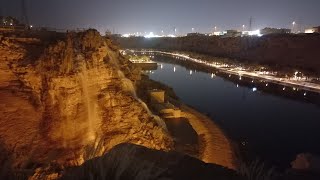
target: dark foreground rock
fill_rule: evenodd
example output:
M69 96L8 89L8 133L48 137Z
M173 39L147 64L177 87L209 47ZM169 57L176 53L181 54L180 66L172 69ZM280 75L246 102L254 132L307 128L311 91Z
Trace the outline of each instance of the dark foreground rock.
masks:
M306 180L304 179L311 180L319 180L320 178L320 157L312 154L310 153L300 153L302 154L298 154L296 158L291 164L291 169L286 172L286 180Z
M110 180L115 179L170 179L179 180L186 179L209 180L240 180L245 179L232 170L223 167L218 165L210 164L205 163L195 158L172 151L168 152L153 150L141 146L130 144L121 144L116 146L107 154L101 157L95 158L86 162L81 166L68 170L61 179L106 179Z

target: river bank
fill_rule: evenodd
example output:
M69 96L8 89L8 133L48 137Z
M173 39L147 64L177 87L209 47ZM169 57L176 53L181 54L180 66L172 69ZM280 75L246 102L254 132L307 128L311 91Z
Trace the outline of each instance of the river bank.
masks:
M182 104L181 109L183 112L183 116L187 118L192 126L198 134L200 138L199 144L200 146L200 155L201 160L207 163L213 163L221 165L233 169L237 169L235 155L233 147L231 145L231 141L224 133L218 125L216 124L209 118L192 108Z
M147 76L143 76L141 81L138 86L138 93L145 102L148 102L145 91L147 87L154 89L161 89L165 90L166 94L166 100L175 105L179 107L181 111L181 115L182 119L177 121L184 123L185 119L189 125L190 124L195 131L197 135L198 141L198 147L192 148L198 150L197 157L201 160L207 163L211 163L220 165L234 170L238 169L236 164L237 160L235 155L235 151L230 138L223 132L223 130L208 117L199 112L193 108L181 102L175 94L173 89L161 83L151 80ZM170 134L176 134L176 131L185 131L190 133L182 137L177 137L185 139L181 141L189 141L194 138L187 125L181 129L175 128L168 128ZM195 153L190 154L190 148L189 148L183 152L185 153L194 156ZM171 122L175 120L171 119L165 121L167 125L171 126ZM182 145L177 145L178 148ZM193 146L197 146L194 143Z
M320 36L317 34L312 35L304 34L299 35L289 34L280 34L276 35L267 35L260 37L243 37L225 38L217 36L190 36L171 38L152 38L150 39L142 37L114 38L115 41L123 48L156 49L166 51L170 51L191 52L209 56L226 58L233 62L238 63L258 64L264 66L269 66L273 69L282 70L296 70L305 72L307 74L315 74L320 75L320 65L318 60L320 56L320 54L318 49Z
M187 61L195 65L201 66L207 69L215 69L223 73L239 76L239 78L243 77L247 77L266 81L271 83L275 83L280 85L293 87L296 88L317 93L320 93L320 89L319 78L313 77L306 77L308 76L298 77L296 75L301 72L295 72L292 78L286 74L285 76L281 75L280 77L278 72L273 72L270 70L258 70L260 71L252 70L249 66L249 68L242 67L241 65L232 65L221 62L216 62L211 59L204 59L202 56L198 57L191 53L179 52L172 52L153 50L136 50L135 52L139 53L155 54L165 55L174 57L179 60L183 61Z
M252 77L248 76L243 76L239 77L239 75L235 75L221 71L217 69L210 67L200 63L196 63L192 61L185 60L178 58L171 57L171 55L155 54L154 52L153 58L157 59L161 69L162 63L168 63L181 65L185 67L189 70L195 72L199 71L200 72L204 72L210 74L212 79L217 76L229 81L233 82L235 85L252 88L252 91L259 91L263 92L277 96L280 96L285 98L313 104L320 106L320 94L316 92L307 91L295 86L294 87L286 85L283 85L279 83L273 83L267 80Z

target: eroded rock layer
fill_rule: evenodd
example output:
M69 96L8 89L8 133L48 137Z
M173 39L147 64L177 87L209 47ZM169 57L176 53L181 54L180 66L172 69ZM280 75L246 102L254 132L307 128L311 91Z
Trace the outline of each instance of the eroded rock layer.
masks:
M147 108L136 96L133 82L139 79L139 74L119 52L116 47L112 45L111 41L100 36L98 32L94 30L78 33L69 33L53 41L43 38L12 37L12 35L0 36L0 149L2 154L6 153L8 158L0 158L1 164L6 164L5 170L29 170L32 175L33 169L55 166L60 171L69 166L80 165L86 160L102 155L116 145L125 142L133 143L160 150L169 150L172 146L172 141L161 121L150 113Z

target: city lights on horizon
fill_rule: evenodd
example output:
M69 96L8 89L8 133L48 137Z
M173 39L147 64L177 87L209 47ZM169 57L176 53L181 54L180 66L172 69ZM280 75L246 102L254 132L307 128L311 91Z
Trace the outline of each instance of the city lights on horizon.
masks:
M210 27L206 33L200 30L202 28L196 27L192 27L187 31L179 30L178 32L178 28L175 27L170 30L171 29L167 30L162 29L153 31L144 31L144 33L139 32L129 33L122 34L122 37L135 37L133 36L140 37L150 38L159 37L171 37L186 36L190 33L197 33L206 35L210 36L214 35L215 36L226 35L229 30L223 30L216 25L215 25ZM238 27L238 30L234 30L230 29L230 30L239 32L239 33L243 35L254 36L262 36L260 33L260 29L249 30L252 28L248 28L244 23L242 26L241 24L241 31Z
M165 33L162 29L160 34L156 34L153 32L148 32L150 33L145 32L144 34L138 32L134 33L129 33L120 35L123 37L138 37L153 38L166 37L170 37L187 36L188 34L189 33L185 34L181 34L179 35L175 32L177 32L177 29L174 30L175 33L173 34L165 34ZM242 35L255 36L263 36L260 34L260 30L258 29L259 30L247 31L244 30L240 32ZM204 35L210 36L214 35L215 36L219 36L227 34L227 31L216 31L209 33L205 33ZM195 28L192 28L192 29L191 33L195 33Z
M152 31L144 31L144 33L139 32L122 34L122 37L129 37L136 36L148 38L161 37L181 37L191 35L196 35L196 34L208 36L221 36L225 35L232 36L232 33L236 33L236 36L256 36L261 37L265 31L263 30L270 31L267 29L283 30L284 33L287 29L289 31L285 33L294 33L292 34L301 33L314 33L318 32L316 28L311 26L302 30L302 25L295 21L291 21L283 28L270 27L260 28L252 28L250 23L250 26L245 24L238 24L237 28L231 29L224 29L220 26L214 25L210 27L204 29L208 29L206 31L202 28L197 26L189 26L189 28L184 27L184 28L175 27L171 28L163 28L155 29ZM230 31L230 35L228 34Z

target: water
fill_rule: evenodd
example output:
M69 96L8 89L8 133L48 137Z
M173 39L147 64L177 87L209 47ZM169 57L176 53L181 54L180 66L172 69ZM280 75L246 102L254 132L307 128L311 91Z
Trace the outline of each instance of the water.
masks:
M145 102L144 102L137 96L135 88L132 82L132 81L125 77L124 73L120 70L118 70L118 76L122 79L120 79L122 84L122 88L124 91L129 93L140 103L150 116L152 116L157 124L162 127L163 127L163 129L167 130L165 123L161 118L157 116L152 114L152 113L148 107ZM118 59L114 54L110 54L110 58L111 64L120 69L119 64L120 63L116 60Z
M90 86L89 78L87 69L85 64L83 64L82 68L82 72L79 74L81 87L82 89L82 96L86 111L87 131L87 141L91 141L95 140L96 136L96 133L98 125L102 120L101 119L100 112L96 95L97 94L97 90L94 86Z
M151 79L162 82L172 87L182 102L192 106L202 112L207 114L224 129L230 137L243 146L262 159L276 165L288 167L298 153L307 152L315 153L320 155L320 106L302 101L283 97L279 94L264 93L259 89L275 88L282 89L282 87L269 83L266 86L264 82L254 85L242 85L244 80L231 81L216 74L200 72L193 69L188 69L180 65L160 62L161 66L149 75ZM307 99L307 96L311 95L308 91L306 97L303 97L305 92L296 92L296 96L302 100ZM157 57L154 61L164 61L163 57ZM318 95L313 95L311 99L319 98ZM289 93L289 86L283 94Z

